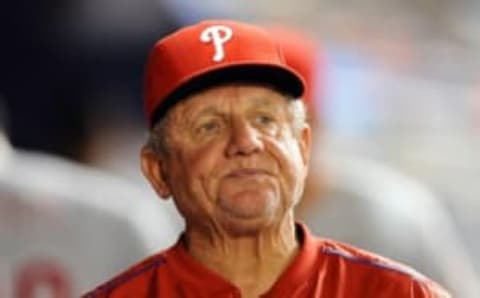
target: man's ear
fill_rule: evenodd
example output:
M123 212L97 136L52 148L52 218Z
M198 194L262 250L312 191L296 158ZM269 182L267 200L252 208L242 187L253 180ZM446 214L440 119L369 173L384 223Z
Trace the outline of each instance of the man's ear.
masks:
M144 146L141 151L141 168L144 175L149 181L152 186L158 195L163 199L168 199L171 194L170 188L166 182L166 178L162 169L162 161L158 154L154 152L151 148Z
M308 167L309 165L311 152L312 138L311 132L311 128L309 124L305 123L300 132L299 133L298 139L299 143L300 151L304 165Z

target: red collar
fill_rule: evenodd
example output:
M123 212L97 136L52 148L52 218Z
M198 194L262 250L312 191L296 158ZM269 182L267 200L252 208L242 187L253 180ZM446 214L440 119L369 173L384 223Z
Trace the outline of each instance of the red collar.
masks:
M234 285L206 267L190 255L187 251L181 237L176 245L166 253L166 262L179 276L193 288L203 292L208 288L208 292L239 291ZM265 295L275 297L275 293L283 293L298 287L306 282L315 270L319 249L319 240L315 238L304 224L300 223L296 223L296 232L297 238L300 244L300 249L297 255L292 262L280 276L275 284Z

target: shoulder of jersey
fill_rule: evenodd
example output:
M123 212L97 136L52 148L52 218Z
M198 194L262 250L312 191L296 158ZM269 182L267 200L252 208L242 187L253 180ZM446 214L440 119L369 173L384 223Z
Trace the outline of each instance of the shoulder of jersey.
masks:
M118 275L107 282L95 288L94 290L83 295L82 298L97 298L110 297L112 291L117 290L123 290L121 288L134 287L138 284L143 284L142 279L156 271L159 267L163 266L166 262L166 250L150 257L131 267Z
M355 267L363 267L368 270L369 269L377 270L384 273L385 278L394 278L397 280L403 280L412 284L413 288L417 288L417 291L429 291L430 294L434 294L436 296L423 296L421 297L449 298L450 296L441 286L409 266L376 254L338 241L326 239L321 242L323 242L320 248L320 253L328 257L338 258L343 261L350 264Z

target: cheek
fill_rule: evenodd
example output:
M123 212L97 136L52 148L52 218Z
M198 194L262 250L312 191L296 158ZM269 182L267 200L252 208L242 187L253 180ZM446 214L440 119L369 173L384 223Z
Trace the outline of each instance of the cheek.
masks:
M194 172L196 174L195 176L201 177L212 174L214 172L216 164L218 163L221 156L223 156L223 147L219 145L212 145L208 146L203 146L194 150L189 152L188 157L185 161L186 166L189 170Z
M294 170L303 166L303 161L301 156L300 151L299 145L297 141L293 136L285 135L279 135L274 137L266 137L264 141L265 146L266 150L277 162L281 169L286 170L290 169L290 171Z
M297 140L292 136L281 136L274 138L268 138L265 140L266 150L273 158L277 163L282 191L285 196L296 198L302 190L303 186L303 180L305 179L306 167L303 161Z
M180 183L184 189L190 189L191 193L187 194L190 196L200 197L204 200L211 200L215 188L218 183L218 179L216 175L219 171L221 161L219 157L224 155L221 145L217 145L204 146L191 150L184 148L180 157L182 166L181 175L176 175L174 183ZM189 184L186 187L185 184Z

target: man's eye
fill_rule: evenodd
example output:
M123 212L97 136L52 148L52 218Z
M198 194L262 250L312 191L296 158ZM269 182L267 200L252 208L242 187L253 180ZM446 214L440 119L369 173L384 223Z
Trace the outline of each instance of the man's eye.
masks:
M257 124L264 125L269 125L273 123L275 119L272 117L268 115L258 115L257 117L256 115L255 121Z
M205 133L209 133L217 131L220 127L220 123L217 121L210 121L200 125L197 129L197 133L203 134Z

